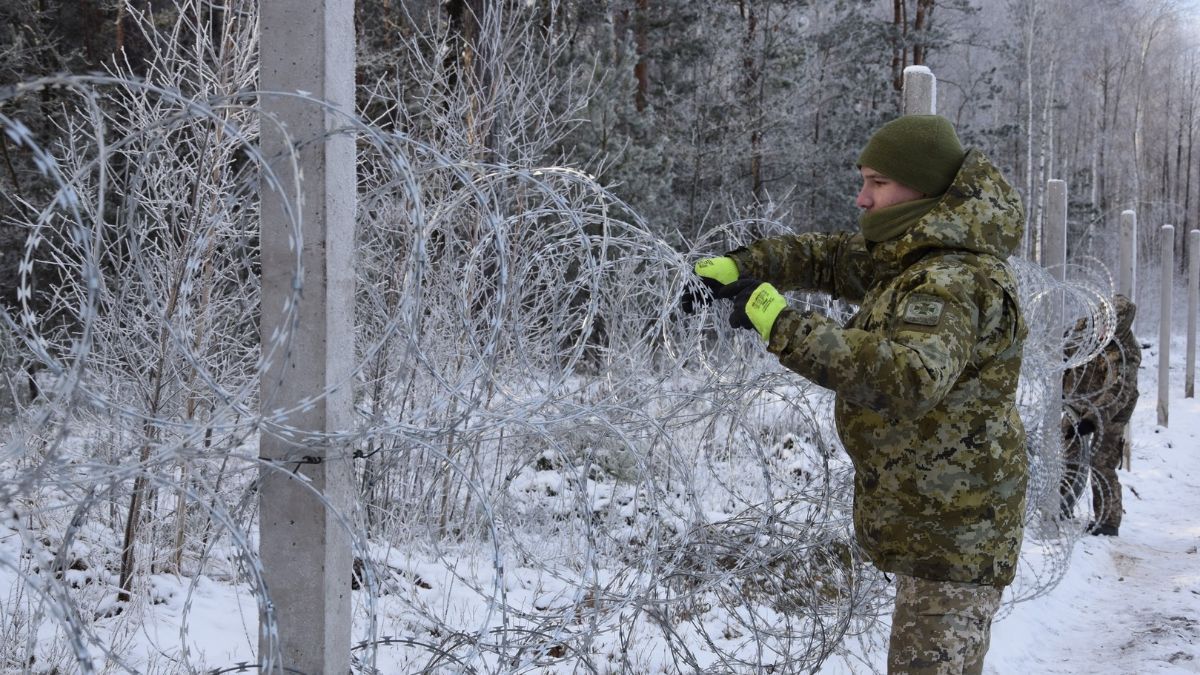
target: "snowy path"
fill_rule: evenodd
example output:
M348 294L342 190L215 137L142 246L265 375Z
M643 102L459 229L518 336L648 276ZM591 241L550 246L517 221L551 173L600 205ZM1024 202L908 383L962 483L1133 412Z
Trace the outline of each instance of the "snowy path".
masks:
M1139 380L1141 395L1133 420L1134 446L1131 471L1120 471L1125 512L1119 538L1084 536L1074 549L1065 578L1046 595L1017 604L1010 613L994 624L991 646L985 664L985 675L1123 675L1200 673L1200 419L1200 401L1183 398L1183 361L1172 370L1173 396L1169 429L1156 425L1156 355L1147 349ZM822 675L861 675L885 672L886 637L876 635L874 646L849 661L834 657L819 670Z
M1174 398L1169 429L1157 427L1154 375L1143 368L1140 403L1133 419L1134 445L1131 471L1120 471L1125 512L1119 538L1087 537L1075 548L1066 578L1049 595L1017 605L1010 615L995 625L986 671L993 674L1162 673L1200 673L1200 509L1200 404L1194 399ZM1183 392L1181 370L1172 392Z

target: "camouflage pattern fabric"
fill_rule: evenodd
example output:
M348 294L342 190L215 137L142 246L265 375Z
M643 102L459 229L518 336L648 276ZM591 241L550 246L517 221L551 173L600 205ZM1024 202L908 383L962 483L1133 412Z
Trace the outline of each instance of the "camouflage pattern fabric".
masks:
M888 675L977 675L983 672L984 657L989 647L991 622L1000 604L1002 591L996 587L952 582L940 582L899 575L897 579L896 601L889 647Z
M1092 493L1096 524L1119 528L1123 513L1121 488L1116 471L1122 460L1125 429L1138 400L1137 375L1141 360L1141 348L1131 330L1137 307L1123 295L1117 295L1114 300L1117 318L1117 326L1113 337L1100 353L1086 363L1064 373L1063 391L1067 409L1063 421L1066 468L1068 473L1063 486L1064 511L1069 514L1083 489L1084 479L1089 468L1092 474ZM1090 457L1083 456L1081 439L1074 433L1077 420L1089 420L1094 426ZM1086 325L1076 324L1075 331L1083 331Z
M1062 422L1064 473L1060 486L1062 517L1073 518L1074 507L1085 489L1095 448L1092 443L1092 436L1077 435L1074 420L1068 415L1064 415Z
M1116 471L1123 459L1123 444L1124 436L1121 430L1111 430L1099 438L1098 446L1094 448L1090 463L1092 474L1091 486L1095 524L1102 526L1110 526L1115 529L1120 527L1123 512L1122 491L1118 476Z
M1020 198L986 157L973 149L940 202L899 237L869 246L860 234L806 234L765 239L731 253L742 276L763 279L783 290L817 290L861 304L858 312L845 327L820 314L785 309L776 320L768 347L786 367L835 392L838 432L856 468L854 518L858 543L880 570L928 579L1005 586L1013 580L1022 535L1027 476L1024 431L1014 403L1026 328L1020 311L1015 277L1005 261L1020 241L1024 219Z
M1124 423L1106 424L1091 436L1090 452L1085 455L1081 436L1075 434L1069 419L1064 418L1064 437L1066 472L1061 488L1063 514L1069 517L1086 484L1089 471L1091 476L1091 490L1095 524L1116 529L1120 527L1123 513L1122 493L1117 471L1123 459L1124 433Z
M1113 336L1100 353L1089 361L1064 373L1063 384L1064 399L1073 419L1088 419L1098 429L1102 426L1111 426L1119 422L1123 426L1129 419L1138 399L1137 376L1141 360L1141 348L1131 328L1136 315L1136 305L1119 293L1114 298L1117 325ZM1079 333L1087 326L1081 320L1073 329Z

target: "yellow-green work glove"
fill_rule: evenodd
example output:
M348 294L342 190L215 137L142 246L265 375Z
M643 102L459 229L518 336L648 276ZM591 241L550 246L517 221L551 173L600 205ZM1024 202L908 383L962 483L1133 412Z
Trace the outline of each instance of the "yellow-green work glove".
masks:
M705 281L706 285L715 290L710 280L721 286L731 284L739 278L737 265L732 258L725 256L705 258L698 261L694 267L695 274Z
M732 258L722 256L702 259L694 264L694 272L703 283L704 287L702 291L688 291L681 300L681 308L685 313L690 314L694 313L698 307L706 306L717 291L727 284L737 280L738 276L738 267Z
M778 316L787 305L787 300L770 284L746 278L727 285L717 292L717 298L732 299L734 306L728 321L732 327L756 330L764 341L769 341L773 326Z

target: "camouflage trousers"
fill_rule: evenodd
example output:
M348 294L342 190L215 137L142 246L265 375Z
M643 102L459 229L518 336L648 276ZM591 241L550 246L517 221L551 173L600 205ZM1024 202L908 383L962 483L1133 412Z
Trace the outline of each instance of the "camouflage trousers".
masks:
M1085 453L1082 439L1069 431L1068 426L1064 423L1064 455L1067 473L1060 491L1062 495L1064 513L1069 516L1077 500L1081 497L1089 470L1091 474L1092 505L1094 510L1094 520L1097 525L1119 528L1122 520L1123 509L1121 489L1117 472L1123 458L1125 428L1133 411L1131 406L1100 426L1090 435L1090 453Z
M984 658L990 643L991 622L1000 605L1002 590L997 587L955 582L933 581L897 574L896 606L893 616L888 658L888 675L976 675L982 673Z

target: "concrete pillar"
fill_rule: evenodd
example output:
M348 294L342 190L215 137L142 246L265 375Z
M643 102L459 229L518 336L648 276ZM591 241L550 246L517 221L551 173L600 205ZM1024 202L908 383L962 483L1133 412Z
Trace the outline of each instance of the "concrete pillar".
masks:
M1136 212L1132 210L1126 210L1121 213L1119 238L1120 246L1118 269L1117 292L1125 296L1132 302L1136 303L1137 268L1137 223ZM1131 445L1127 424L1124 432L1124 469L1131 470ZM1136 335L1136 327L1137 317L1133 327Z
M1197 313L1200 302L1200 230L1194 229L1189 232L1188 239L1189 272L1188 281L1188 311L1186 372L1185 379L1185 397L1194 399L1197 331Z
M1136 303L1136 277L1137 255L1136 241L1137 237L1137 225L1136 212L1132 210L1126 210L1121 213L1120 224L1120 257L1118 267L1118 275L1117 292L1125 296Z
M1169 378L1170 344L1172 316L1172 289L1174 258L1174 226L1167 224L1161 228L1161 268L1159 346L1157 419L1159 426L1168 427L1169 415Z
M1196 394L1196 305L1200 304L1200 229L1193 229L1188 235L1188 346L1187 371L1183 378L1183 395L1190 399L1194 399Z
M1042 233L1043 264L1051 276L1060 283L1065 281L1067 250L1067 186L1065 181L1052 179L1047 182L1045 223ZM1049 295L1048 300L1050 304L1048 314L1050 342L1048 346L1054 352L1049 355L1053 363L1061 364L1063 360L1063 336L1066 329L1064 304L1065 300L1061 290ZM1058 435L1063 405L1062 376L1056 369L1052 374L1047 391L1047 402L1043 424L1047 434Z
M903 76L902 115L925 115L936 114L936 79L930 69L924 66L909 66L904 69Z
M1043 264L1053 278L1060 282L1065 280L1067 252L1067 187L1065 181L1052 179L1047 181L1046 208L1046 223L1042 233Z
M278 330L288 334L287 351L277 349L261 375L261 409L266 420L260 442L261 455L286 470L262 470L259 496L261 561L278 632L274 635L265 620L260 627L260 664L279 656L263 672L346 673L350 670L351 611L350 592L352 558L349 533L340 526L332 510L350 512L353 471L347 453L333 450L319 441L324 432L349 429L352 407L348 381L354 358L352 320L354 272L355 146L350 135L326 135L337 126L336 118L319 105L295 97L263 95L262 145L285 195L261 188L262 300L261 341L265 358ZM354 111L355 47L352 0L261 0L261 89L265 92L305 92L350 114ZM282 121L293 145L267 116ZM286 322L289 304L298 301L292 323ZM303 457L315 458L304 464L284 463ZM294 156L301 175L295 176L291 162ZM274 410L292 410L280 419ZM293 468L307 483L291 477ZM319 491L330 507L313 496ZM293 227L301 222L298 242ZM323 397L328 387L342 386Z

